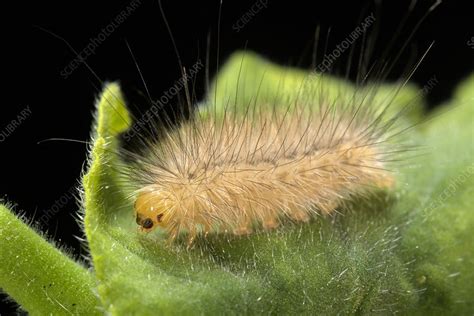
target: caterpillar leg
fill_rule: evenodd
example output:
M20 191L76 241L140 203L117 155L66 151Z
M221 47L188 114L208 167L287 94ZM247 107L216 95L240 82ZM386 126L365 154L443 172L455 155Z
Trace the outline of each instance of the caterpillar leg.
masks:
M253 231L250 227L246 226L240 226L236 228L233 231L234 234L239 236L243 236L251 234Z
M276 216L271 216L267 216L262 222L262 225L265 230L272 230L278 227L280 223L279 222L275 217Z
M304 211L299 210L295 210L290 213L290 217L294 220L300 222L308 222L310 219L309 215Z
M240 236L252 234L253 230L251 227L251 221L245 215L245 218L241 221L240 225L233 229L233 233L236 235Z

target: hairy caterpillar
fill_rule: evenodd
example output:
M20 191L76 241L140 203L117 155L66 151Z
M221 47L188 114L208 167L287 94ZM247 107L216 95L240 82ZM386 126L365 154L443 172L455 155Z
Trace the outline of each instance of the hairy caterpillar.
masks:
M277 105L265 110L256 106L249 107L244 115L227 111L222 118L205 116L198 112L195 119L167 135L165 139L156 144L151 156L153 163L141 170L151 182L138 191L135 207L137 223L147 232L159 226L164 227L174 239L180 230L186 230L192 239L200 227L205 234L217 227L238 234L250 233L253 223L259 223L266 229L276 228L282 219L287 218L296 221L307 221L316 214L331 214L339 204L352 195L364 193L374 187L383 187L391 185L392 179L383 162L387 155L384 142L386 125L375 120L375 116L366 105L350 108L340 111L323 101L318 104L297 104L291 109L278 109Z
M374 190L391 187L394 180L387 163L400 152L400 144L389 144L388 140L394 138L398 113L386 119L386 113L390 104L376 105L376 85L373 91L351 92L335 96L322 88L317 91L305 91L305 98L277 98L266 103L249 102L242 110L230 95L228 101L208 100L206 107L195 107L187 97L185 121L178 126L152 131L151 135L159 135L158 140L141 142L147 147L140 153L130 155L132 162L127 174L136 184L133 196L135 220L141 231L150 232L159 227L165 230L172 242L182 232L186 232L190 243L199 234L217 233L250 234L257 226L266 230L276 228L284 222L306 222L319 215L332 214L352 196L369 196ZM171 126L168 117L158 118L159 124ZM382 64L376 76L384 77ZM301 91L305 90L305 79L301 83ZM317 80L322 76L314 76L307 80Z

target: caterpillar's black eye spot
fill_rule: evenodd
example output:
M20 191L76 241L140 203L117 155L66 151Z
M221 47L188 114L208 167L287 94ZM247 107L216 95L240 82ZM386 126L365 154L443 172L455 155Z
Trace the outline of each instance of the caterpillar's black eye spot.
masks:
M162 213L161 213L157 215L157 221L160 222L162 221L162 218L164 214Z
M153 221L149 218L145 219L142 223L142 227L146 229L149 229L153 227Z

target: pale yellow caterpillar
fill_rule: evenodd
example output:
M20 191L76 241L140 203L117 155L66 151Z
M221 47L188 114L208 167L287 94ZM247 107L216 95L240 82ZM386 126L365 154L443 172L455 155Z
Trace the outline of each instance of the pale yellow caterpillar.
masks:
M320 97L311 101L295 100L294 104L251 104L243 111L233 110L229 107L219 114L212 109L198 108L190 120L179 127L164 133L160 140L153 143L147 154L147 163L135 170L136 177L142 180L142 187L138 189L135 204L136 221L143 231L151 231L158 227L164 228L172 241L181 232L186 232L190 241L199 233L226 232L237 234L250 234L255 226L270 229L278 227L282 221L306 222L318 215L332 214L345 200L354 195L368 194L376 188L391 187L393 179L384 162L388 155L385 140L391 125L383 121L370 104L371 99L333 102Z
M338 97L323 88L304 93L305 98L276 98L272 101L250 102L243 109L238 107L232 95L228 100L208 100L205 107L193 107L187 94L187 118L177 126L169 124L170 118L158 118L161 124L169 127L151 132L158 140L142 142L148 147L138 155L134 154L128 176L137 184L133 193L135 219L141 231L150 232L159 227L167 232L168 240L173 241L183 232L191 243L197 235L228 233L238 235L250 234L256 229L270 230L290 222L303 224L321 215L331 215L354 196L367 196L380 189L390 188L395 182L387 164L400 150L400 144L393 144L394 128L399 114L386 115L389 103L383 105L376 98L378 84L374 84L373 91L353 92L343 87ZM307 80L322 80L322 76L313 74L300 83L303 91ZM385 64L381 64L374 77L382 77Z

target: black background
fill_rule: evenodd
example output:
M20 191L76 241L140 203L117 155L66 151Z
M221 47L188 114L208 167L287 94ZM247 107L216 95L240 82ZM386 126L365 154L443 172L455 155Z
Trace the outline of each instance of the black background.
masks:
M24 211L29 219L36 220L72 187L77 185L86 157L86 145L72 142L37 142L54 136L80 140L88 140L97 90L101 84L84 65L80 65L67 79L60 75L61 70L76 57L65 43L34 26L39 26L65 38L79 52L131 1L37 2L29 4L21 2L17 8L3 8L3 14L14 18L4 29L3 50L8 56L2 59L3 95L0 111L0 127L1 131L28 104L32 111L31 116L4 141L0 143L0 196L17 205L15 211ZM373 8L364 1L282 1L268 0L266 8L257 13L239 33L232 27L241 16L251 8L255 1L224 1L222 8L220 47L220 61L234 51L246 47L282 64L309 67L312 42L317 25L321 25L323 32L332 27L328 43L329 50L344 39ZM86 61L102 80L120 80L127 89L143 89L138 72L125 42L128 41L154 98L158 98L180 75L173 49L156 1L141 0L141 5L96 50ZM428 16L411 42L410 51L417 51L417 56L421 56L431 42L436 42L412 80L422 86L435 75L439 83L427 96L431 108L447 99L455 85L474 69L474 50L468 44L474 34L473 18L468 1L447 0ZM211 75L215 69L219 1L162 1L184 65L190 67L200 56L204 61L207 35L211 34ZM410 1L381 1L381 8L377 18L378 25L377 47L382 50L392 38L393 32L407 14L409 18L405 29L412 30L415 22L419 20L434 1L419 1L412 13L408 13ZM40 229L53 239L70 248L76 257L84 253L75 237L81 235L81 231L73 216L78 207L74 199L70 199L48 222L39 224ZM15 310L12 303L0 304L1 316ZM197 79L198 97L203 94L204 80L203 75ZM407 65L402 58L396 65L397 72L406 69ZM410 32L400 34L399 42L403 44Z

